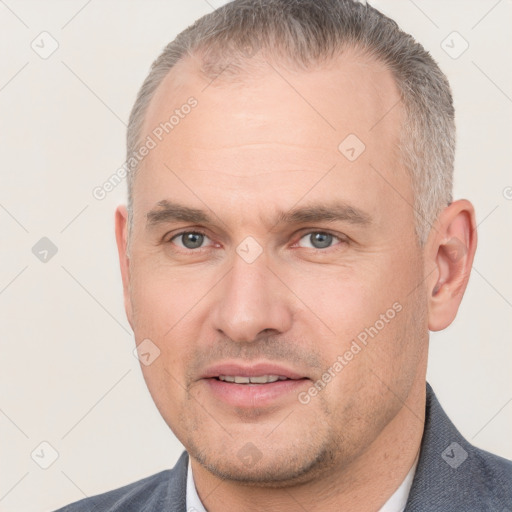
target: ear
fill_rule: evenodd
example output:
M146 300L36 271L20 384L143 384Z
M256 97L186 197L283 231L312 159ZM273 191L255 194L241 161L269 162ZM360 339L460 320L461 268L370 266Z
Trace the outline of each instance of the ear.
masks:
M126 316L133 330L132 315L132 308L130 292L130 259L127 251L128 243L128 214L126 206L122 205L117 207L115 214L115 227L116 239L119 257L120 268L122 277L124 301Z
M425 275L430 274L427 280L429 329L434 332L444 329L451 324L456 315L468 282L477 245L476 220L473 206L468 200L459 200L452 203L442 211L436 223L432 229L425 250Z

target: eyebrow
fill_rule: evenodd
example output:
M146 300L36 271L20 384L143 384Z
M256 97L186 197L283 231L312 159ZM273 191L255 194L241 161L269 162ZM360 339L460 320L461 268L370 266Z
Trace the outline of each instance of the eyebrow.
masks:
M276 224L297 224L311 222L327 222L344 221L352 224L367 225L371 223L371 219L370 215L357 208L341 202L333 202L335 203L306 205L306 206L294 208L286 212L280 212L277 217Z
M279 212L272 226L298 224L310 222L332 222L341 221L364 226L371 224L372 219L369 214L355 207L339 201L329 203L315 204L292 208L291 210ZM155 208L147 213L147 228L153 228L161 224L176 222L187 222L195 224L211 224L215 222L212 216L205 210L194 208L175 202L164 199L158 202Z
M147 227L153 227L160 224L176 221L179 221L195 223L211 223L211 217L204 211L199 209L193 208L177 203L166 200L161 200L156 204L156 208L150 210L147 214Z

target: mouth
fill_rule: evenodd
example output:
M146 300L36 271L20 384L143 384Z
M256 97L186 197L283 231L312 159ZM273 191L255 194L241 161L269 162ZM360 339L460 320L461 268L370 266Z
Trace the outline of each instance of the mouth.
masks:
M311 380L297 372L284 367L272 364L261 364L249 366L228 363L209 368L201 378L206 385L216 404L219 400L225 404L240 408L259 408L278 404L297 399L297 395Z
M250 376L251 377L243 376L236 376L220 375L216 378L221 381L239 384L263 384L272 383L277 381L292 380L285 376L277 375L272 375Z

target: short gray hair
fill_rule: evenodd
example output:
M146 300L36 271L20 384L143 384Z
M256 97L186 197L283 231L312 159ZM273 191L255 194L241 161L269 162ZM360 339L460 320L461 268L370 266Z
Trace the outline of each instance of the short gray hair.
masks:
M352 48L360 50L386 65L394 76L405 112L405 119L401 128L399 148L405 168L409 171L413 188L416 231L419 243L423 245L440 211L452 202L452 189L455 140L454 108L448 80L428 52L408 34L402 31L395 22L374 8L354 0L235 0L198 19L168 44L154 63L138 94L130 116L127 133L127 161L141 143L141 132L148 106L156 90L171 69L187 56L201 56L202 72L212 79L223 72L223 78L232 79L250 67L251 49L265 50L267 55L275 55L300 69L306 70L317 64L335 57L344 49ZM137 165L127 174L129 228L131 232L133 215L133 186Z

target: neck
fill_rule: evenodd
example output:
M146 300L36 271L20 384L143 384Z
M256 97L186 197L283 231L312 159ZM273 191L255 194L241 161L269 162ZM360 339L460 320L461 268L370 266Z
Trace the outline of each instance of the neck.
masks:
M191 461L195 484L199 497L209 512L227 512L245 510L249 512L265 510L285 512L303 509L309 512L339 510L346 512L374 512L380 509L402 483L418 456L424 427L426 394L424 375L419 375L401 409L369 447L356 459L341 469L334 467L320 477L304 484L279 488L251 487L241 485L236 482L224 481L213 475L193 459Z

